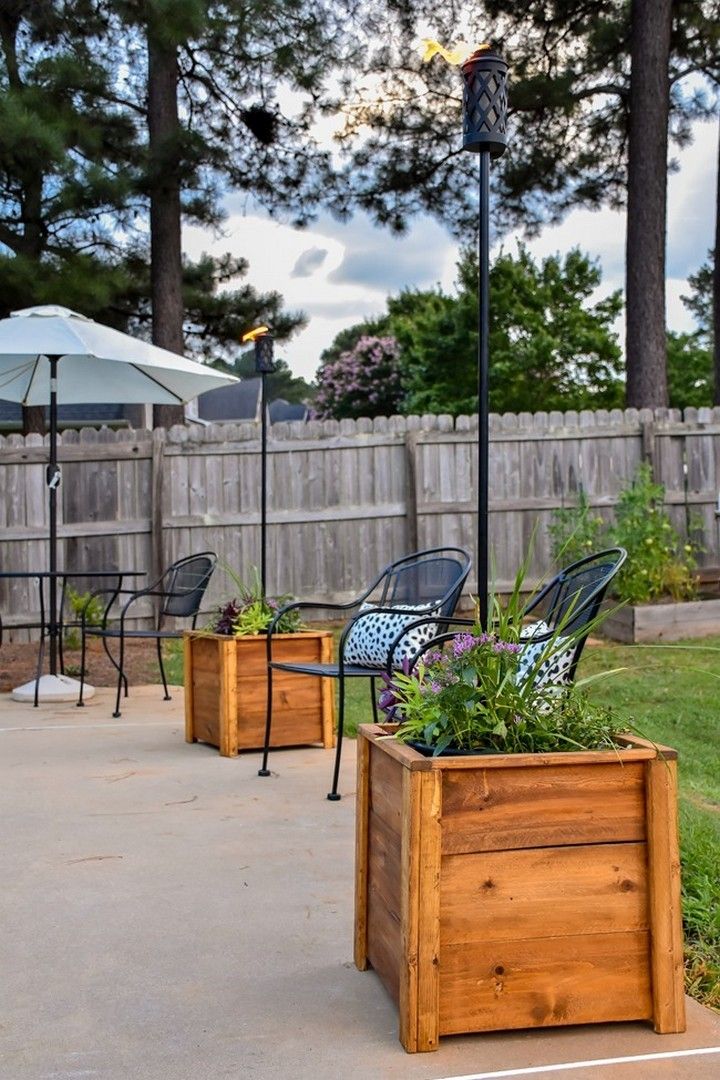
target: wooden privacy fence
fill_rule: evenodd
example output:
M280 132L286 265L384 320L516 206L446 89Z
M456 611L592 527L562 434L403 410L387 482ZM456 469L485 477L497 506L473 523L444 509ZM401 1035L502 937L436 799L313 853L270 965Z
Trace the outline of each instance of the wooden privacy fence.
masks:
M414 416L352 421L319 421L273 425L269 435L269 477L268 581L271 592L337 599L350 597L392 559L413 549L452 543L473 550L476 527L476 417ZM116 568L154 572L182 555L210 548L244 579L259 562L260 457L257 425L247 423L132 431L85 430L63 434L59 455L64 470L59 502L60 566L77 571ZM490 532L495 581L508 585L535 534L530 577L543 575L551 566L547 528L554 509L573 504L581 485L598 513L607 516L641 460L651 461L656 479L665 485L668 510L683 535L691 513L700 521L704 566L719 565L717 508L720 491L720 409L676 411L626 410L508 415L491 417L490 476ZM39 436L0 438L0 570L31 570L47 567L46 444ZM35 604L32 590L23 582L0 583L0 608L6 625L20 621ZM219 570L207 595L207 608L233 593L234 585Z

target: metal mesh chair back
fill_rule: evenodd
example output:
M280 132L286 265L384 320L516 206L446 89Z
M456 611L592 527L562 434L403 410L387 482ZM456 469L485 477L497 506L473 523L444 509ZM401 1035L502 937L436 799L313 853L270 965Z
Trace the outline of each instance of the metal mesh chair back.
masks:
M607 550L580 560L563 570L528 608L536 616L544 612L542 616L552 630L563 623L563 632L575 632L592 621L597 615L611 581L627 557L623 548Z
M466 553L458 549L441 549L437 551L420 553L398 562L389 567L381 583L381 594L379 600L381 604L418 606L427 605L439 614L450 616L454 611L470 568L470 560Z
M216 564L216 555L209 551L177 561L169 568L163 579L163 591L166 595L162 607L162 615L184 618L194 617L198 613L202 599Z

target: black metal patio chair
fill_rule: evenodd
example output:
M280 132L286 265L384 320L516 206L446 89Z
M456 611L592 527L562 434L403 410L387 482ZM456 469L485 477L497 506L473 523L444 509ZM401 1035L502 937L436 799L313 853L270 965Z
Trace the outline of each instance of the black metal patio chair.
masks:
M611 582L627 558L627 552L620 546L586 556L563 569L529 600L521 615L524 626L520 636L525 643L520 659L520 672L535 669L533 677L536 682L568 685L573 682L580 657ZM428 650L440 647L455 636L456 631L450 630L450 626L472 626L476 620L456 617L437 617L432 621L437 625L447 625L447 630L422 643L411 661L413 667ZM550 655L538 663L549 642L554 642Z
M162 656L162 640L182 637L183 629L165 629L166 618L191 619L191 628L195 627L202 599L217 561L217 555L212 552L204 552L178 560L165 570L157 580L145 588L133 591L118 589L96 590L91 596L108 596L101 626L88 625L83 611L81 622L82 645L81 660L81 679L78 706L82 706L85 676L86 647L88 636L101 638L106 653L118 672L116 702L113 717L119 718L121 693L124 687L124 696L128 696L128 681L124 671L125 644L126 640L155 639L158 661L164 689L164 700L170 700ZM158 600L154 626L150 628L130 629L125 624L132 605L147 597ZM111 613L118 596L128 597L116 615ZM109 647L110 640L119 641L119 654L116 660Z
M470 556L463 550L455 547L439 547L411 554L390 564L363 593L351 601L343 604L297 600L277 612L267 631L268 684L266 728L260 776L269 776L268 761L271 740L273 697L273 672L276 670L339 679L339 704L336 751L331 791L326 796L331 801L339 800L338 785L345 717L345 679L362 677L369 679L374 718L378 720L375 681L390 667L401 667L417 650L422 641L435 635L437 629L431 620L434 615L449 617L454 612L471 566ZM344 627L340 637L337 662L332 664L284 662L273 660L273 637L277 624L287 611L306 610L348 611L359 609Z

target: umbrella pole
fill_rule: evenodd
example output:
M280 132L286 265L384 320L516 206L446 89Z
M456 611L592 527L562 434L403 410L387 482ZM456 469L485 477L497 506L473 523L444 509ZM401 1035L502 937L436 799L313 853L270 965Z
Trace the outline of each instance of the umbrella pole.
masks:
M57 459L57 356L50 356L50 397L49 420L49 462L47 470L47 482L49 489L49 568L50 572L49 589L49 668L51 676L57 676L58 631L57 592L57 491L60 481L60 472Z

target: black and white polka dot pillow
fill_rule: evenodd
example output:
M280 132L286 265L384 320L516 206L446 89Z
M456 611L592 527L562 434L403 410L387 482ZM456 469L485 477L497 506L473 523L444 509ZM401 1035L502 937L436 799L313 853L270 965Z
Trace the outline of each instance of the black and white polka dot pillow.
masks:
M383 612L365 615L352 628L345 642L344 660L346 664L366 667L383 668L387 666L389 649L403 629L421 617L423 613L432 614L432 609L425 605L403 605L404 611L398 614ZM394 649L393 666L401 666L404 660L412 660L420 649L437 635L438 629L436 622L409 630ZM360 606L360 611L372 612L374 605L365 603Z
M552 643L553 654L541 665L534 678L534 686L541 686L549 684L564 685L571 681L570 671L577 647L577 642L573 641L567 649L562 648L565 639L559 635ZM518 682L523 682L550 644L550 639L534 642L533 638L551 634L551 628L542 620L522 628L521 639L527 641L520 656L516 677Z

